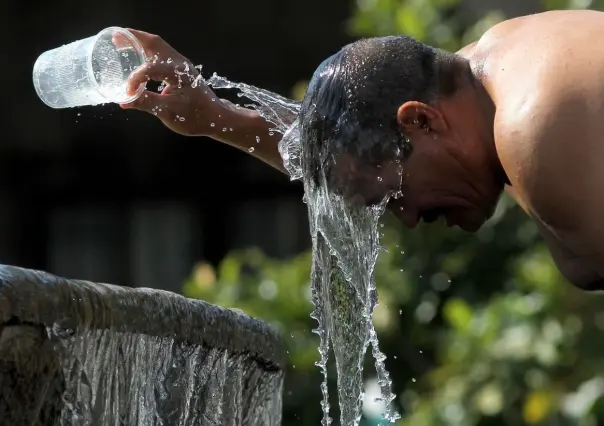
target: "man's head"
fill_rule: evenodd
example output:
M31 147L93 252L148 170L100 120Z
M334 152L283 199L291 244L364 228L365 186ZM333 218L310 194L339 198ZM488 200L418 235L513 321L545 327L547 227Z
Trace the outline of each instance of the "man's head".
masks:
M492 213L503 188L502 172L495 153L492 134L492 103L473 75L468 61L456 55L440 51L403 35L362 40L347 46L321 64L311 80L300 113L301 140L304 145L302 162L306 173L312 175L317 185L322 178L334 190L344 193L356 202L374 204L400 190L403 196L391 201L389 208L411 228L420 220L433 221L443 214L450 225L458 225L467 230L476 230Z

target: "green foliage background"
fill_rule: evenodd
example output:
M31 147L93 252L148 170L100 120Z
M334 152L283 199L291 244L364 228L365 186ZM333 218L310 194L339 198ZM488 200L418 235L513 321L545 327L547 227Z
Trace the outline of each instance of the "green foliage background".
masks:
M502 201L495 215L475 236L434 224L409 231L385 217L383 244L389 249L379 259L376 275L380 304L373 315L403 415L400 425L427 426L515 426L524 424L560 426L572 425L585 426L604 424L604 312L600 295L582 293L565 282L558 273L532 222L507 198ZM320 376L314 362L318 360L318 337L310 332L317 325L309 316L312 309L309 293L310 252L285 261L273 260L254 249L229 254L216 269L200 263L184 287L184 294L224 306L238 308L279 328L287 342L291 363L287 372L283 425L320 425ZM359 0L349 23L350 32L360 37L404 33L433 45L454 51L477 39L489 27L506 17L496 10L473 22L457 11L458 0ZM546 0L542 9L581 7L604 8L604 1L574 0ZM366 374L371 377L373 365L368 358ZM366 418L365 425L377 424L377 419ZM304 89L303 83L297 89L299 98ZM337 424L338 412L331 413Z

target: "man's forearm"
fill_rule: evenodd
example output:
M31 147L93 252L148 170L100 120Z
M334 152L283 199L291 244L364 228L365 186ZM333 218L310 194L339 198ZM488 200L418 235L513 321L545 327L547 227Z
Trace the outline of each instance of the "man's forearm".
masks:
M245 151L282 172L287 173L284 167L282 159L278 151L278 144L282 136L280 133L270 131L274 126L263 118L257 111L244 108L239 108L227 101L222 101L225 107L214 124L215 133L208 135L214 139Z

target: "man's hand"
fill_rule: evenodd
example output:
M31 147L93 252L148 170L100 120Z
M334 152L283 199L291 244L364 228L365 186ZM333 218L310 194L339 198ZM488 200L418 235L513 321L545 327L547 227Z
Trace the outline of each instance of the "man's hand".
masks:
M247 152L285 173L282 160L277 148L281 135L271 130L274 126L259 115L255 110L240 108L225 100L219 99L216 95L205 83L193 63L175 50L158 36L137 30L127 29L141 42L149 61L131 75L128 84L130 93L135 93L141 85L151 80L166 84L160 93L147 90L136 100L130 103L120 105L124 109L135 109L148 112L158 117L166 127L177 133L187 136L207 136ZM114 40L117 45L120 40Z
M135 93L140 86L150 80L161 82L166 85L160 93L147 90L136 100L131 103L120 105L125 109L135 109L148 112L158 117L168 128L177 133L188 136L215 136L217 127L224 111L229 108L228 104L220 100L215 94L204 82L194 64L165 42L159 36L136 30L128 29L141 43L147 57L147 62L132 74L128 83L128 89L130 93Z

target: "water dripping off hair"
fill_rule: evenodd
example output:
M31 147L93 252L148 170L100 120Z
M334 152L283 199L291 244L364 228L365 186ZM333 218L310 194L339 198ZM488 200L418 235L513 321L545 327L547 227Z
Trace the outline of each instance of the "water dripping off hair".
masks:
M378 226L379 219L384 212L389 196L375 206L352 206L341 196L328 189L326 175L319 176L318 181L310 176L303 163L305 144L301 143L299 115L302 104L266 90L242 83L235 83L215 74L203 81L214 89L238 89L240 97L248 98L252 103L243 105L256 111L275 127L270 130L283 135L278 147L286 169L292 180L301 180L304 186L304 201L308 206L310 229L312 240L312 301L315 308L311 315L319 324L314 331L320 338L319 348L320 360L316 364L321 370L324 378L321 385L323 417L322 425L327 426L332 423L328 398L327 367L330 349L334 356L338 378L338 393L342 426L357 426L360 421L364 394L363 381L363 362L366 351L370 346L375 362L375 368L382 395L380 399L386 408L383 416L386 421L394 423L400 416L391 404L395 397L392 391L390 378L384 363L386 357L379 349L377 334L372 322L372 313L378 301L374 277L375 266L380 250Z

